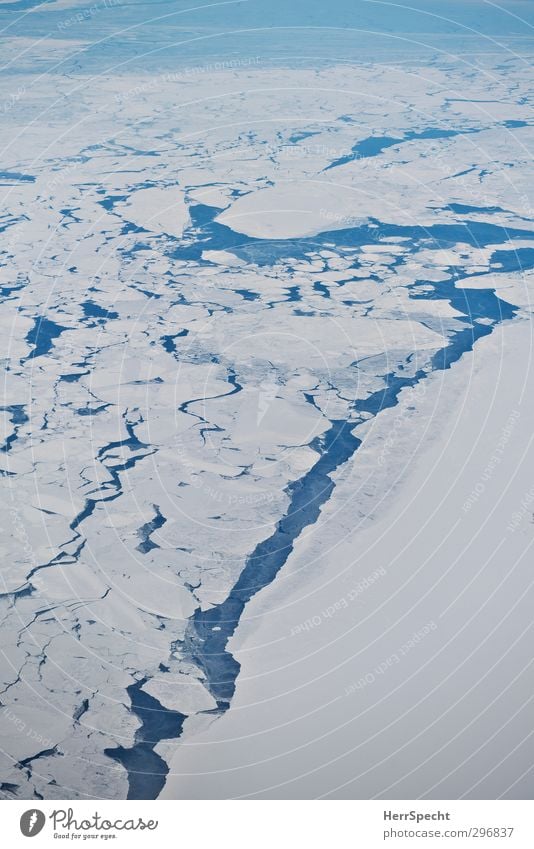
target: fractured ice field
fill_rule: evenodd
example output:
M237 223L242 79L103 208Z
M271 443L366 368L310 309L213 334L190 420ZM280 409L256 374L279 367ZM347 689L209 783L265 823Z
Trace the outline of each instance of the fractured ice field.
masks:
M519 58L488 58L477 67L441 58L428 65L335 65L319 70L255 66L207 71L175 79L122 71L97 78L56 76L53 84L21 70L17 79L22 95L2 123L0 286L5 377L2 407L2 650L0 672L0 789L4 798L156 798L163 789L171 760L179 766L180 748L231 713L241 667L228 646L248 605L286 569L298 540L327 519L330 537L373 524L381 496L392 488L403 497L399 469L418 449L391 430L363 455L367 485L358 488L359 448L380 431L380 419L401 402L417 412L429 379L455 404L454 372L472 351L482 351L499 326L519 327L530 321L534 236L530 199L532 123L528 66ZM356 488L341 523L327 509L339 483L350 479ZM326 554L320 568L336 569Z

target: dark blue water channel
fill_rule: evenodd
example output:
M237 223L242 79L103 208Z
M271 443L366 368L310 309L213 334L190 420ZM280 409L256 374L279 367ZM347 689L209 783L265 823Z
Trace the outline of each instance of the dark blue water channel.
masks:
M479 128L467 128L462 131L442 128L430 128L420 131L409 131L400 137L380 136L373 136L360 140L351 148L351 152L335 160L322 170L327 171L359 159L377 156L388 148L412 141L421 140L433 140L450 138L455 136L479 132Z
M197 609L190 622L183 647L185 656L202 669L209 689L221 712L227 709L234 692L240 665L226 649L227 642L234 632L247 602L258 592L272 582L284 564L302 530L317 521L322 505L330 498L334 485L330 475L354 454L362 442L352 433L359 423L335 419L326 434L313 440L309 445L321 455L309 472L286 488L289 504L286 515L278 522L272 536L258 544L247 560L242 573L225 601L207 610ZM465 327L451 335L449 344L438 350L431 358L427 369L421 369L411 376L388 373L383 378L383 387L353 404L354 411L375 415L397 404L402 389L414 386L434 370L447 369L467 351L471 350L478 339L491 333L496 323L514 317L518 309L498 298L493 290L456 290L453 281L438 285L440 299L445 299L466 316ZM471 320L481 317L490 318L493 324L471 324Z
M434 371L449 368L482 337L491 333L497 324L516 316L517 308L497 297L494 289L456 289L453 269L449 279L438 283L418 281L408 288L413 299L448 301L462 316L457 322L457 329L450 331L446 344L431 356L426 366L409 375L391 372L382 376L382 386L366 398L353 402L354 419L332 420L326 433L311 440L310 445L319 455L315 464L305 475L287 486L288 507L270 536L258 544L246 560L243 570L225 600L207 610L197 609L189 621L181 648L183 657L197 666L204 675L205 685L216 701L216 713L222 714L229 708L241 666L227 649L228 641L235 631L246 605L254 595L273 581L289 556L300 533L318 519L322 508L334 489L333 473L353 456L362 442L354 433L366 414L375 415L397 404L401 390L416 385ZM510 239L532 239L532 233L527 230L510 230L485 222L465 222L424 227L405 227L377 222L355 228L326 232L312 238L272 241L246 238L213 220L220 211L203 205L192 208L192 227L173 255L206 264L201 258L202 251L230 248L237 256L260 265L271 265L281 260L305 260L310 252L333 246L354 247L379 241L385 237L410 237L404 244L414 251L422 247L443 248L461 242L480 247L490 244L505 244ZM168 710L154 700L146 706L141 682L129 689L133 711L143 723L132 748L107 750L108 754L127 768L130 786L129 798L155 798L161 789L166 767L152 749L159 740L180 737L185 716ZM497 251L493 273L513 270L532 261L529 249ZM480 317L490 321L482 324L475 321Z
M34 326L29 332L26 337L26 341L33 346L31 351L26 359L34 359L50 352L53 347L54 340L58 338L68 328L58 324L52 320L41 316L34 320Z
M126 688L130 699L132 712L142 723L135 735L134 745L130 748L118 747L105 749L104 753L119 763L127 770L129 784L128 799L155 799L163 788L168 770L167 764L153 749L162 740L176 738L180 736L186 716L178 712L164 708L158 700L141 689L148 679L144 678Z

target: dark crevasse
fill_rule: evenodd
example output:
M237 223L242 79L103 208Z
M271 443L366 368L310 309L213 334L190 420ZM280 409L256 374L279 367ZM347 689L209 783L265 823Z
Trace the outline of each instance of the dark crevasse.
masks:
M207 687L216 700L220 711L226 710L233 695L240 665L226 649L227 642L234 632L247 602L258 592L272 582L292 551L296 539L303 529L317 520L322 506L330 497L335 485L330 475L354 454L362 442L352 433L360 421L335 420L326 434L313 440L310 444L321 456L307 474L285 488L290 500L286 515L278 522L272 536L260 543L247 559L242 573L225 601L207 610L198 608L190 621L183 646L184 656L200 667L204 673ZM433 371L447 369L466 352L471 350L478 339L491 333L497 323L514 317L518 309L498 298L493 290L456 290L452 280L446 284L437 284L434 296L450 301L455 308L464 313L469 324L449 337L449 343L433 355L426 370L420 369L412 376L401 376L391 372L383 377L384 386L364 399L355 401L352 406L356 412L375 415L397 404L402 389L415 386ZM492 324L470 324L471 320L482 316L491 320Z
M19 182L29 182L34 183L36 179L35 176L21 173L17 172L5 171L0 171L0 180L14 181Z
M512 239L532 240L532 230L508 227L488 222L467 220L453 223L430 225L426 227L392 224L374 219L357 226L324 231L314 236L291 239L268 240L245 236L214 220L223 210L218 208L197 204L189 207L192 225L184 234L184 243L171 251L171 256L181 260L192 260L206 267L210 263L202 258L202 252L210 250L228 250L241 259L260 266L269 266L288 259L305 260L308 253L323 249L326 245L356 249L363 245L380 243L383 238L396 238L409 239L414 247L448 248L461 242L477 248L506 242ZM506 262L510 262L517 251L509 250L502 252L508 255ZM514 270L504 268L495 270Z
M27 582L37 573L42 570L57 565L70 565L78 562L81 554L85 547L86 539L79 530L80 526L92 515L99 505L113 501L122 495L121 473L130 469L147 457L155 453L155 449L149 450L142 454L136 454L121 462L112 465L105 462L113 458L113 454L109 455L110 451L127 447L131 452L141 449L149 449L148 445L140 441L135 432L136 424L125 420L125 427L128 434L127 438L109 443L101 448L95 457L103 463L109 475L109 479L103 482L94 492L98 497L86 497L83 508L68 525L73 532L74 536L61 546L62 549L75 544L74 550L62 550L56 555L48 562L33 567L26 577Z
M378 155L388 148L394 146L417 140L437 140L450 138L461 135L466 135L481 132L480 128L466 128L462 130L439 128L430 128L420 131L409 131L400 137L378 136L372 136L361 140L353 146L350 153L335 160L323 170L327 171L358 159L374 157Z
M289 485L285 490L289 498L289 508L285 516L277 522L275 530L269 538L259 543L248 558L239 578L224 602L207 610L197 609L190 622L183 645L184 655L203 670L208 688L216 700L220 711L227 709L235 688L235 682L240 665L225 649L228 639L234 632L246 604L258 591L271 583L293 549L294 542L304 528L317 520L321 507L331 495L334 485L330 475L351 457L361 442L352 432L354 424L340 419L333 422L326 434L313 440L309 445L320 454L319 459L307 474Z
M419 140L434 140L447 139L459 136L465 136L479 133L488 128L482 127L468 127L461 129L450 129L435 127L422 130L408 131L401 136L396 137L386 136L371 136L361 140L352 147L351 152L335 160L322 170L326 171L351 162L358 159L374 157L391 147ZM516 129L528 126L526 121L505 121L498 125L508 129Z
M105 309L98 304L90 300L86 300L81 305L85 318L92 318L100 320L113 320L118 318L119 314L115 311Z
M169 353L177 353L177 348L174 339L186 337L189 333L189 329L184 329L172 335L165 335L161 337L161 340L164 350Z
M14 405L4 406L0 407L0 411L8 413L10 422L13 426L13 432L5 438L4 444L0 447L0 451L6 453L10 451L14 443L18 438L18 431L21 426L29 421L28 416L25 411L25 405L21 404L16 404Z
M26 337L26 341L34 347L26 359L33 359L49 353L53 346L53 341L69 328L67 328L45 317L39 317L34 320L34 326L29 332Z
M354 455L362 441L353 432L363 419L357 414L377 414L396 405L402 389L414 386L434 371L447 369L466 352L471 350L478 339L491 333L499 322L513 318L518 311L514 306L498 298L493 289L458 289L451 273L449 280L431 284L423 280L409 286L412 299L447 301L462 314L457 331L449 333L446 344L432 355L426 365L411 376L393 373L382 375L383 386L368 396L353 403L354 420L333 420L328 431L309 444L320 455L313 467L301 478L289 484L285 491L289 499L288 511L277 523L271 536L259 543L246 560L242 572L224 601L206 610L197 609L189 621L181 647L183 657L194 664L203 672L206 687L217 702L216 713L224 713L229 707L241 666L227 649L227 644L236 629L246 605L254 595L273 581L292 551L297 538L304 529L315 522L334 488L333 473ZM502 242L503 236L521 239L532 238L527 230L504 231L501 227L481 222L440 225L425 228L380 224L380 234L374 233L372 225L327 232L313 238L271 242L245 238L214 221L218 209L198 206L192 216L195 235L192 241L176 251L176 256L202 261L199 253L207 248L232 247L236 254L257 264L272 264L282 258L299 258L320 245L358 246L388 236L409 236L414 249L415 243L440 247L462 242L477 246ZM121 762L128 772L130 787L129 798L154 798L163 784L166 767L154 752L149 740L175 739L180 736L185 718L181 713L169 718L161 706L148 718L145 711L141 717L142 681L130 693L136 699L131 708L146 722L131 749L107 750L110 756ZM513 270L526 255L510 249L499 254L500 271ZM475 320L481 318L489 322L480 324Z
M160 741L179 737L186 715L166 708L155 698L141 689L148 679L144 678L128 687L127 691L131 704L130 708L141 724L135 734L134 745L130 748L119 746L105 749L104 754L121 764L127 772L129 785L127 799L132 800L144 800L156 798L162 790L168 770L167 763L153 750Z
M155 512L154 518L140 527L137 533L141 540L141 541L136 548L136 550L144 554L148 553L152 550L161 547L151 539L151 535L162 527L166 523L167 519L162 515L158 505L154 504L153 508Z

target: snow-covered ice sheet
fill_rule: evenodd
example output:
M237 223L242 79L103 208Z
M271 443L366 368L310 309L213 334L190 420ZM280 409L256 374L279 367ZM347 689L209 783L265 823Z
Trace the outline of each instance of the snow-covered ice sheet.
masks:
M231 710L219 721L198 726L187 747L172 750L171 772L161 798L480 798L531 798L530 767L534 753L528 727L532 701L531 614L533 600L532 561L534 490L532 486L532 323L527 320L500 328L447 373L434 373L424 389L406 390L398 406L375 418L355 459L338 476L334 493L316 525L300 538L276 581L250 602L229 648L242 666Z
M473 431L456 425L464 396L477 399L498 432L517 408L526 453L524 398L500 393L529 362L534 233L532 224L530 70L520 56L485 56L475 64L443 56L393 63L225 62L174 72L104 64L99 43L86 52L76 16L81 4L61 1L42 11L28 4L26 27L45 16L57 26L53 57L71 63L40 74L41 53L6 36L13 69L2 81L0 140L0 284L4 382L1 410L2 548L0 695L0 792L8 798L149 798L164 795L382 795L394 781L400 797L453 794L444 759L433 772L400 755L394 771L377 768L366 784L364 764L315 770L327 760L312 722L300 724L302 758L289 772L283 756L288 737L274 732L317 710L334 729L335 746L356 748L377 732L365 760L371 772L388 742L376 730L392 718L355 702L375 698L378 689L358 685L341 699L317 671L336 664L338 642L351 672L334 683L342 691L399 651L414 630L425 627L424 652L435 652L452 619L439 631L440 605L423 610L359 665L357 626L363 606L339 602L335 616L320 613L350 592L350 585L383 568L362 601L375 625L361 640L378 639L393 613L377 613L403 580L428 591L453 554L420 572L430 542L395 569L395 554L420 521L413 495L428 452L451 451L450 430L467 465ZM496 449L486 433L431 537L444 547L459 514L465 535L478 533L480 500L463 510ZM509 494L486 540L519 561L532 536L526 512L510 550L504 528L526 485L516 453L493 464ZM483 784L484 761L473 756L473 770L461 785L466 793L529 793L520 779L525 764L518 757ZM276 741L267 769L248 769L238 734L260 741L249 760L262 764L267 737ZM484 600L499 578L493 572L487 586L478 578L460 606ZM88 22L94 27L128 11L103 3ZM430 738L432 747L454 733L473 707ZM448 472L442 458L433 491L436 512ZM341 730L352 713L363 719L348 738ZM512 595L526 589L526 571L520 565ZM488 552L477 548L468 583ZM383 676L385 700L401 683ZM461 592L464 580L457 571L447 593ZM303 690L283 698L295 675ZM380 563L373 557L375 532L382 541ZM514 621L518 629L527 622L523 603ZM354 551L370 554L355 569ZM96 85L91 63L100 63Z

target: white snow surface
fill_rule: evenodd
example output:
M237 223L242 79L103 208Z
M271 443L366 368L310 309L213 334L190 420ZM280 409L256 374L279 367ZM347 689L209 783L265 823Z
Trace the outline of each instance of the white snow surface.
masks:
M155 749L171 768L165 796L448 795L461 750L460 788L468 796L497 792L530 796L523 773L533 754L527 741L510 763L505 754L521 742L527 651L522 634L531 614L527 567L533 525L522 505L530 486L530 351L532 274L512 262L531 243L505 234L531 229L529 126L506 126L524 117L520 102L529 93L529 69L517 58L503 66L489 57L478 68L436 60L427 66L252 67L206 72L185 81L122 71L100 77L55 75L52 107L50 81L20 70L21 95L0 125L1 171L0 329L4 338L2 540L0 695L0 781L9 799L124 798L129 790L126 769L105 753L111 747L133 748L140 725L127 690L136 682L164 708L187 714L181 739L161 741ZM291 486L318 462L320 439L337 419L352 423L363 447L331 476L336 486L313 526L304 530L278 578L250 602L229 647L242 665L234 700L223 718L208 713L216 702L200 666L183 653L183 639L192 615L225 601L255 546L269 537L289 508ZM446 296L425 297L453 276L459 290L493 289L518 311L448 369L431 373L432 358L461 329L475 327ZM400 393L399 406L372 417L355 406L382 389L388 373L410 378L422 371L424 380ZM371 137L420 134L438 124L457 136L406 140L372 157L349 159L355 143ZM396 654L416 630L435 624L392 672L344 696L344 690ZM321 613L382 566L387 573L331 617ZM482 478L514 409L520 414L488 482ZM494 732L504 764L491 773L484 743ZM465 223L494 229L482 245L464 241ZM486 488L465 512L462 507L481 481ZM432 236L433 228L449 227L444 243ZM521 517L516 532L506 531L516 512ZM297 629L318 614L321 626ZM489 725L474 722L485 705Z

